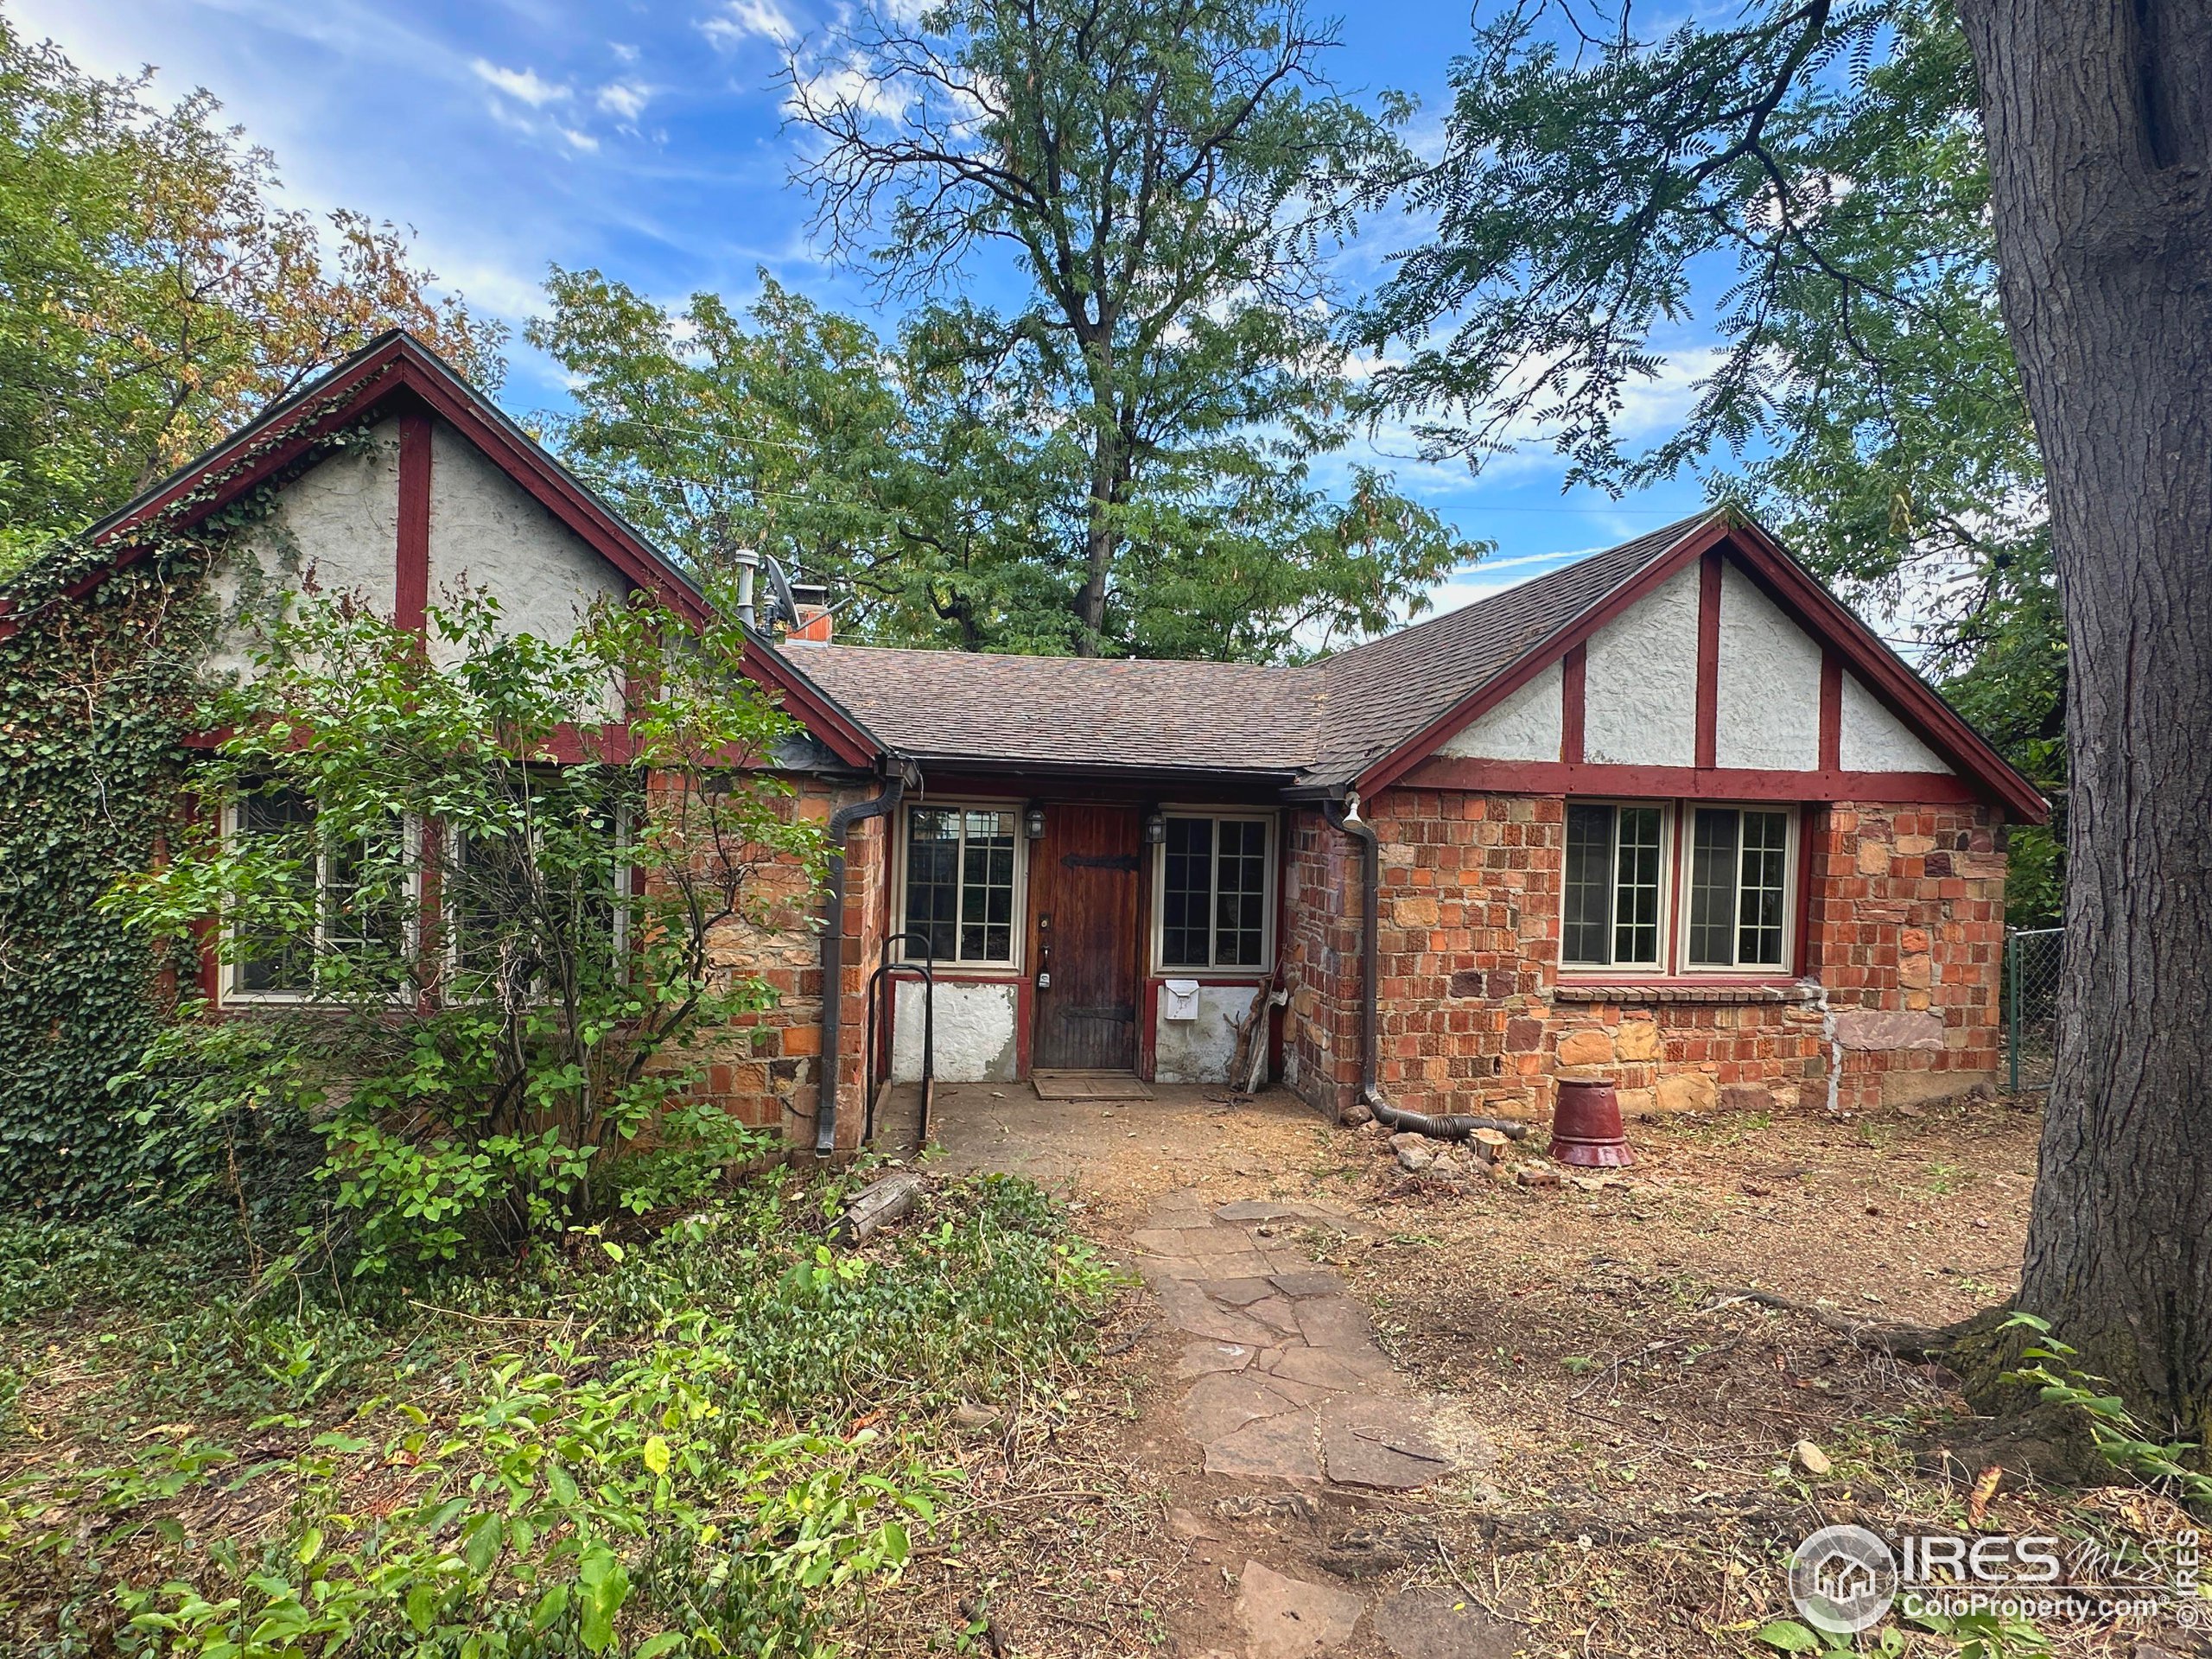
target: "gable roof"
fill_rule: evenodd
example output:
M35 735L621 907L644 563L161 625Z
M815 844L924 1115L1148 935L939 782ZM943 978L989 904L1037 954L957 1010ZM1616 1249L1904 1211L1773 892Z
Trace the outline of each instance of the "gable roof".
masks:
M383 334L66 544L94 554L83 577L62 590L64 599L81 594L149 553L159 534L194 525L305 457L332 434L392 402L434 413L456 429L633 585L694 620L705 620L710 609L698 588L629 523L435 353L402 329ZM0 639L14 632L25 620L0 594Z
M880 751L934 763L1211 773L1323 791L1384 788L1462 728L1654 588L1710 550L1724 546L1804 629L1838 653L1878 697L1927 738L1959 773L2019 816L2039 822L2049 810L2033 788L1904 663L1757 525L1736 512L1719 508L1680 520L1463 607L1304 666L1029 657L756 641L755 676L785 687L802 714L810 702L824 707Z

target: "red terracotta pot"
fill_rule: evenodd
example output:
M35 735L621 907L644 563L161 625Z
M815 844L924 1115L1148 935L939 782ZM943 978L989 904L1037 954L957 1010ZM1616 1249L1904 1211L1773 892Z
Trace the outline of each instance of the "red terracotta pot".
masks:
M1636 1161L1628 1146L1614 1084L1611 1080L1564 1078L1559 1081L1550 1149L1552 1158L1567 1166L1585 1167L1623 1167Z

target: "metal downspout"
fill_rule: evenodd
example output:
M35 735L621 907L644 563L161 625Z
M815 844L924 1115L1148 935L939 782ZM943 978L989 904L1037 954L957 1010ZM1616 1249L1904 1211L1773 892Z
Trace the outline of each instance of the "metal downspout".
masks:
M906 784L906 769L894 760L893 770L881 791L873 799L849 804L833 812L826 828L829 849L822 954L823 980L815 1151L819 1157L831 1154L836 1150L842 983L847 837L853 825L866 819L896 813Z
M1346 802L1323 801L1323 811L1333 827L1361 843L1363 871L1361 925L1361 1081L1359 1098L1384 1125L1438 1139L1464 1139L1479 1128L1493 1128L1516 1141L1527 1135L1529 1126L1518 1121L1478 1115L1431 1115L1406 1110L1389 1104L1379 1088L1379 925L1380 873L1379 836L1372 825L1358 817L1358 797L1353 792Z

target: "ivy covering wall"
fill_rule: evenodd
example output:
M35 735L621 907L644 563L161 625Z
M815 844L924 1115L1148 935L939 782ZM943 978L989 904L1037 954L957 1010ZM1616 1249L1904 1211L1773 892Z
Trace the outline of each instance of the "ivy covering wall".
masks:
M159 1180L164 1153L130 1120L137 1103L108 1084L134 1062L168 1011L171 997L153 950L93 907L120 872L145 867L180 804L187 754L181 742L196 702L211 607L202 596L206 553L195 541L161 550L78 596L67 592L109 556L92 549L57 550L7 585L21 627L0 645L0 1205L77 1211L111 1205Z

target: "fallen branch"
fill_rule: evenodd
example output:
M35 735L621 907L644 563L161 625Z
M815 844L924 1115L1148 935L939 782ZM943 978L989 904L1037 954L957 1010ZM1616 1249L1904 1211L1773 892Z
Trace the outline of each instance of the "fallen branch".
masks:
M890 1175L867 1188L840 1217L833 1236L838 1243L851 1244L861 1243L874 1233L908 1215L914 1209L927 1185L924 1178L909 1171Z
M1872 1346L1897 1359L1916 1362L1941 1359L1964 1326L1929 1327L1888 1321L1852 1319L1834 1311L1770 1292L1748 1287L1733 1291L1697 1310L1701 1316L1744 1302L1803 1316L1860 1346Z

